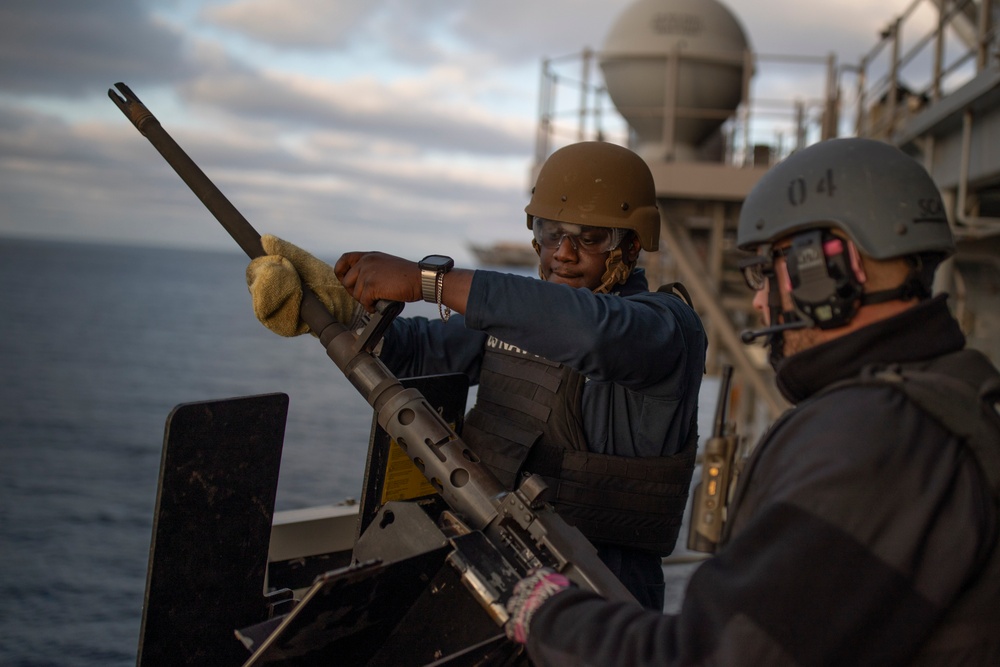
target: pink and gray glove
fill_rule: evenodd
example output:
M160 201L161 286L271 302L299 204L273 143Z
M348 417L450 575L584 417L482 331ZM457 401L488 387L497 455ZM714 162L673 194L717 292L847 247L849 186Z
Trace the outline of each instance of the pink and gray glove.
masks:
M517 643L523 644L527 642L530 623L538 608L552 596L572 586L571 582L563 575L545 566L534 570L515 585L511 598L505 604L510 617L505 625L505 632L508 638Z

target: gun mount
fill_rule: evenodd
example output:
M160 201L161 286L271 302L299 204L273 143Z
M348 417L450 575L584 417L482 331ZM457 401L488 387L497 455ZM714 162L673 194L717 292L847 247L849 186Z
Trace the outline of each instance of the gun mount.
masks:
M405 387L372 352L402 305L382 301L361 332L352 331L334 319L314 294L305 289L300 316L317 335L327 354L375 411L377 422L429 480L448 508L433 518L416 504L387 502L357 541L352 565L320 575L291 611L246 627L232 626L253 653L245 666L271 664L328 664L335 655L339 664L492 664L520 650L507 642L500 627L506 620L505 604L515 583L532 568L545 565L565 573L576 584L614 600L635 600L597 556L596 550L577 529L568 525L544 502L545 486L537 477L526 478L515 491L504 488L418 389ZM251 258L264 254L259 234L170 136L126 84L118 83L108 96L153 145ZM420 650L414 636L435 639L430 652Z

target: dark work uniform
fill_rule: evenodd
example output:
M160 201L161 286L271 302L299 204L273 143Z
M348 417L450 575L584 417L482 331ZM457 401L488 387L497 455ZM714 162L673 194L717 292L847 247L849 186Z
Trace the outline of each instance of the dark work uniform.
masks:
M676 542L694 463L698 395L704 370L706 338L699 317L677 295L649 291L642 270L636 270L623 287L612 294L600 294L526 277L487 271L475 272L464 318L456 315L447 322L416 317L396 319L380 354L387 367L401 377L461 371L478 387L477 402L468 415L462 437L508 488L513 488L522 473L539 473L548 483L556 510L597 545L600 557L644 605L663 609L663 577L660 561Z
M825 392L829 386L863 374L864 366L891 363L929 365L968 357L994 379L997 371L975 352L959 352L965 341L943 298L932 299L901 314L788 358L778 369L777 384L796 407L783 415L758 444L740 481L720 551L693 574L679 615L665 616L606 601L576 588L556 595L541 607L531 623L528 650L536 665L644 665L1000 665L1000 559L998 539L997 471L981 464L1000 453L1000 436L993 419L978 400L970 422L984 424L991 435L986 451L977 453L899 390L888 385L847 383Z

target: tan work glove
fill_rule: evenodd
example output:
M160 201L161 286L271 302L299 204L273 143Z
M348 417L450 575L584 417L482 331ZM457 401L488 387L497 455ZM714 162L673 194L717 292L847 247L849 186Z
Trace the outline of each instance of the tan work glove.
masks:
M256 317L268 329L282 336L291 337L311 332L309 326L300 319L303 281L315 294L337 321L350 327L360 306L341 284L336 276L332 267L292 244L272 235L264 235L261 239L266 255L253 259L247 267L246 277Z

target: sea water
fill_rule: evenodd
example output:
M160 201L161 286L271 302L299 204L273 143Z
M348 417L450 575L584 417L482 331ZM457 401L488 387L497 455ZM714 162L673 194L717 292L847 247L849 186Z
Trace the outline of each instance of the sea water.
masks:
M277 499L277 510L333 503L359 496L372 417L371 408L326 356L313 336L285 340L268 332L254 319L244 277L247 258L241 254L0 239L0 665L131 665L135 663L165 418L180 403L274 392L288 393L290 402Z
M176 404L275 392L288 393L290 402L276 501L277 510L336 503L360 495L372 415L370 407L329 360L313 336L283 339L265 330L253 316L244 276L247 259L241 253L0 239L0 665L7 667L71 666L108 667L135 665L165 419ZM419 304L408 304L403 314L431 314Z

